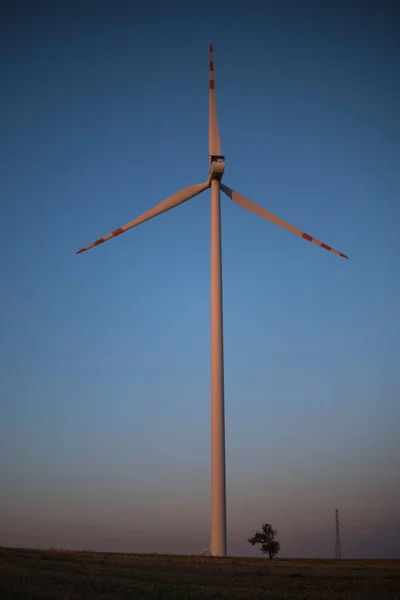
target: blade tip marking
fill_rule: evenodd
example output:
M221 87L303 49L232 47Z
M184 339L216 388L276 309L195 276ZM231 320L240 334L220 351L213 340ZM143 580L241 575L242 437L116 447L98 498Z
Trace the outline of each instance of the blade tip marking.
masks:
M313 239L313 237L306 233L303 233L302 236L302 238L306 240L311 242Z

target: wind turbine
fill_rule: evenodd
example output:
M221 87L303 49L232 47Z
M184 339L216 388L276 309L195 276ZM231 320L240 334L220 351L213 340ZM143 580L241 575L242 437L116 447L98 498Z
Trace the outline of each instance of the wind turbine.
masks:
M115 237L142 223L167 211L189 200L211 187L211 537L210 552L211 556L226 556L226 497L224 393L223 332L222 282L221 245L220 188L233 201L244 208L325 249L343 258L348 257L281 219L262 207L221 183L225 167L225 158L221 153L221 145L217 119L214 76L213 48L210 44L209 89L209 175L205 182L183 188L143 214L77 252L79 254Z

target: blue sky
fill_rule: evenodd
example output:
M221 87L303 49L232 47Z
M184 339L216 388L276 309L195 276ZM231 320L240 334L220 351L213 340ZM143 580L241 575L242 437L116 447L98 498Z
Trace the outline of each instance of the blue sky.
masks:
M286 2L242 5L231 3L184 9L178 5L134 7L134 3L6 3L1 10L1 151L0 438L0 544L147 552L200 552L209 543L209 219L209 192L85 254L76 256L76 250L134 218L178 189L206 180L208 169L208 45L213 42L219 127L226 164L224 183L352 258L344 261L251 214L222 196L226 430L229 554L257 555L245 539L265 521L277 527L283 556L333 556L335 507L340 509L343 555L348 557L399 556L400 492L397 472L399 405L399 154L400 144L397 12L392 2Z

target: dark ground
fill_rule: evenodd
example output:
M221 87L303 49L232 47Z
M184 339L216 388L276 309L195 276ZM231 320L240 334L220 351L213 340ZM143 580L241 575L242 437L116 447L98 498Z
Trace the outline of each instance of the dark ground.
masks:
M225 598L235 600L251 600L265 598L278 599L329 600L334 599L347 600L376 599L389 600L400 599L400 560L323 560L281 559L271 562L265 559L228 558L224 559L178 556L124 554L0 548L0 600L50 599L54 600L91 599L97 598L106 600L146 598L153 599L185 599L189 600Z

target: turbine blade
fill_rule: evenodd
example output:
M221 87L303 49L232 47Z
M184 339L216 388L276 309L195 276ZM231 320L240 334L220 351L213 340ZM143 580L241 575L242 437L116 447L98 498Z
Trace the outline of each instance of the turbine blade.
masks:
M212 44L210 44L210 61L209 84L209 156L221 156L221 146L218 126L216 106L215 90L214 71L213 51Z
M276 216L269 211L226 186L221 183L220 185L221 189L228 197L239 205L253 213L268 220L301 237L306 240L315 244L341 257L348 259L349 257L342 253L334 249L326 244L319 241L315 238L288 223L282 219Z
M187 201L205 190L210 186L210 182L208 180L207 182L186 187L178 191L157 205L138 217L107 235L100 238L91 244L79 250L77 254L81 253L113 238L138 225L171 209Z

